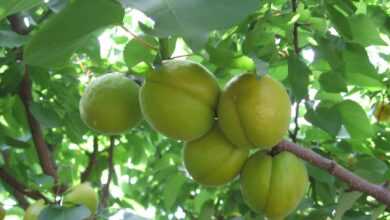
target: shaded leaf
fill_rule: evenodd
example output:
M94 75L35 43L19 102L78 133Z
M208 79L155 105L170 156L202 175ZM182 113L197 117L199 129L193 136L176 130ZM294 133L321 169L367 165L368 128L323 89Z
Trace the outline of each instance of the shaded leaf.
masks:
M6 17L7 16L21 11L26 10L38 5L44 1L42 0L2 0L0 3L0 21Z
M380 37L379 32L376 25L374 23L369 17L365 15L360 14L358 15L351 16L349 20L352 33L354 41L359 43L363 45L363 46L376 45L385 45L385 43Z
M344 15L339 11L331 4L327 4L327 10L330 19L338 33L340 33L340 34L348 39L350 39L352 38L352 34L351 29L349 23L349 21L345 15Z
M340 197L338 204L336 208L336 212L335 215L334 220L342 220L345 212L352 208L352 207L357 200L362 196L362 193L360 192L344 192Z
M27 40L27 37L16 33L11 31L1 31L0 29L0 47L11 48L19 47L23 45Z
M288 79L291 85L293 94L296 99L302 99L306 96L308 95L309 75L311 72L310 70L303 61L298 58L297 56L291 55L288 60Z
M24 61L29 64L47 67L55 67L62 66L67 63L70 56L86 42L90 34L104 27L121 23L124 15L123 9L121 8L120 4L110 0L84 0L71 2L64 10L48 19L32 37L24 49Z
M168 210L170 210L172 208L178 197L182 187L184 184L186 179L181 173L177 173L172 176L171 175L165 184L163 195L164 201L163 199L164 205L164 207Z
M52 128L59 127L61 124L61 119L55 111L51 108L49 108L40 104L34 102L30 104L30 109L35 118L45 127L48 128Z
M50 206L42 210L38 220L71 220L69 219L76 220L83 220L90 216L91 213L87 207L83 206L78 206L69 208L53 206Z
M307 112L305 115L305 119L312 123L316 127L320 128L328 133L333 136L337 135L341 127L341 119L337 109L335 106L328 107L320 104L315 110L308 108Z
M321 74L320 78L319 79L321 86L325 91L330 92L338 93L339 92L346 92L347 90L347 85L345 80L342 74L337 72L331 72L333 71Z
M141 62L152 63L157 53L157 51L150 48L148 48L138 40L134 39L133 39L125 46L123 57L124 55L124 60L129 68L130 68L137 64ZM148 43L148 44L153 46L157 48L158 43L157 40L150 36L142 36L144 37L139 37L139 39Z
M211 1L203 0L193 1L171 0L122 0L125 5L136 8L142 11L147 15L152 18L155 22L154 32L159 36L165 37L171 35L188 37L197 36L201 33L209 32L211 30L227 28L241 21L252 12L254 12L259 6L259 1L253 0L244 0L240 1L230 0L219 0Z
M343 123L351 137L354 139L363 139L371 137L374 133L374 132L365 111L364 111L360 105L355 102L350 100L347 100L337 105L337 107L341 116L342 123Z
M388 167L386 163L374 157L366 157L362 158L359 158L355 166L355 173L368 180L369 181L377 183L382 183L385 179L385 175L388 170Z

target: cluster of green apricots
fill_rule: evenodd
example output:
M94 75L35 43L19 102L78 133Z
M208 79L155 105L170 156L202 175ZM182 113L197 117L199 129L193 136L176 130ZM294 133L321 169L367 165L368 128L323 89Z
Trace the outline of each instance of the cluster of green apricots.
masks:
M264 214L271 220L282 220L296 208L304 195L308 184L308 176L304 163L291 153L283 152L273 155L269 153L270 149L281 141L288 129L291 105L288 94L282 84L268 76L258 77L254 74L243 74L232 79L222 91L214 77L203 65L189 61L169 60L148 73L141 88L131 79L120 73L110 73L97 77L88 85L83 94L80 103L81 118L89 128L104 134L117 135L135 127L144 119L154 129L169 138L184 141L183 158L184 166L194 181L206 186L221 186L239 176L243 198L251 209Z

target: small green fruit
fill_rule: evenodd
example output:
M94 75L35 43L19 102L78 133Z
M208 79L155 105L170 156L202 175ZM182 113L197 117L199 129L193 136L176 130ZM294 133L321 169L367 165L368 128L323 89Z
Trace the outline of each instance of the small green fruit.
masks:
M199 139L186 143L183 153L184 160L184 164L188 172L193 178L198 183L209 186L215 186L222 185L228 182L238 175L249 154L249 151L245 149L241 149L236 147L225 138L223 134L216 125L209 133Z
M138 100L139 86L134 81L119 73L110 73L98 77L91 82L86 89L80 100L80 111L82 119L88 127L105 134L118 134L136 126L141 121L142 117Z
M375 109L374 115L378 122L390 122L390 104L382 102L376 104Z
M38 218L43 209L46 207L45 202L42 200L38 200L37 202L29 206L25 212L24 216L24 220L38 220Z
M140 96L141 110L146 120L154 129L171 138L179 140L190 141L199 138L208 132L214 124L215 110L217 103L220 90L216 80L206 68L198 64L188 61L166 61L159 67L148 75L141 89Z
M282 219L289 215L298 205L305 193L308 185L308 176L304 163L294 155L288 152L283 152L273 157L266 154L266 153L259 151L250 157L246 164L245 164L240 177L242 194L246 202L254 211L264 213L270 220Z
M220 99L218 109L219 124L226 137L234 144L239 147L248 148L270 148L279 143L287 131L289 125L291 106L288 94L281 83L272 79L268 76L263 76L257 80L255 74L245 74L236 78L229 82Z
M82 205L83 205L89 209L92 215L95 214L98 206L98 196L94 189L92 187L90 183L86 182L72 188L65 196L63 202L65 203L63 204Z

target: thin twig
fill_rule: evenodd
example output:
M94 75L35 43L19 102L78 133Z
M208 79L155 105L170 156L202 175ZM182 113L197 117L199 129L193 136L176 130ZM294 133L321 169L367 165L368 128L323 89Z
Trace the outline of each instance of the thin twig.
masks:
M89 178L96 163L97 156L98 152L98 138L99 137L95 136L93 138L93 151L90 155L89 153L89 161L87 166L83 173L81 175L81 182L85 182Z
M102 210L106 208L108 204L109 194L110 196L109 190L113 175L115 174L113 159L114 155L115 141L115 136L111 136L110 139L110 146L108 150L108 176L106 184L105 183L102 189L102 193L100 206Z
M294 119L294 124L295 126L293 132L290 133L290 137L295 144L297 142L297 138L299 131L300 127L299 126L299 120L298 122L299 116L299 112L301 100L300 100L296 102L296 105Z
M366 193L377 199L377 201L381 202L390 207L390 191L381 185L377 185L369 182L353 173L340 165L336 162L332 160L326 158L320 155L309 149L304 148L298 145L288 141L283 141L275 147L278 151L288 151L294 154L304 160L309 162L314 165L328 172L332 175L338 178L346 183L353 189L361 192Z
M25 185L20 182L6 171L3 167L0 167L0 179L5 183L11 187L15 190L31 198L36 200L41 199L45 200L46 202L50 202L49 201L43 194L38 191L31 190L26 187Z
M295 22L293 28L293 38L294 50L296 54L299 54L300 50L299 45L299 39L298 34L299 36L298 30L299 26L298 22ZM298 8L298 0L292 0L292 9L294 13L296 13Z
M122 25L123 26L120 26L122 29L133 37L133 39L137 41L147 48L158 51L159 49L156 47L147 42L134 33L129 29L126 27Z
M192 54L187 54L175 56L168 58L171 59L169 60L174 59L180 58L193 56L196 54L190 53Z

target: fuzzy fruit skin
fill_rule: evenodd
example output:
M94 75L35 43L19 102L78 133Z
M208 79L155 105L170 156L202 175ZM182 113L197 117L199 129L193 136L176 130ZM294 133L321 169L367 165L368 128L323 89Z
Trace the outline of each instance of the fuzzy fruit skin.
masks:
M390 122L390 104L387 104L383 102L380 102L375 106L375 110L374 115L378 122Z
M188 61L166 61L157 69L151 72L147 77L144 84L141 89L140 96L141 109L145 119L153 128L166 136L177 140L190 141L199 138L208 132L212 127L214 123L215 111L217 104L220 90L216 80L206 68L199 64Z
M217 186L222 185L228 182L238 175L248 156L249 151L245 149L241 149L236 147L225 138L218 126L216 126L203 137L190 142L186 142L183 152L184 164L187 170L196 182L206 186Z
M86 125L92 129L105 134L119 134L127 130L136 126L142 120L142 115L140 110L138 98L139 92L139 86L133 81L122 74L118 73L110 73L98 77L89 84L81 98L79 107L82 119Z
M1 206L0 208L0 220L4 220L6 213L6 212Z
M290 119L291 105L288 94L282 84L274 80L268 76L263 76L257 80L255 74L243 74L230 81L221 96L218 107L219 125L227 138L238 147L249 148L270 148L279 143L287 131Z
M38 220L38 218L41 212L46 206L44 201L42 200L38 200L37 202L29 206L27 210L25 212L24 216L24 220Z
M259 151L250 157L244 166L240 177L242 194L249 207L255 211L264 213L270 219L282 219L289 215L299 204L305 193L308 185L308 176L306 168L303 162L294 155L288 152L283 152L273 157L263 152Z
M89 209L91 213L91 215L95 214L98 206L98 196L97 194L89 182L85 182L74 187L65 195L64 200L64 204L83 205Z

